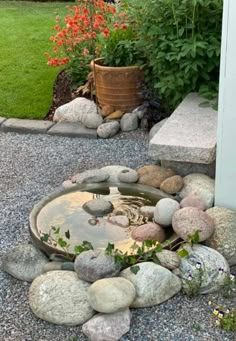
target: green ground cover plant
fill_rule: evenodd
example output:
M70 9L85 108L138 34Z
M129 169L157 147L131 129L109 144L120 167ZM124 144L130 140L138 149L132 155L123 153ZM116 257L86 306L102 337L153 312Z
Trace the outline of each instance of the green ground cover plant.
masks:
M55 15L62 15L67 12L65 6L69 3L56 3L42 2L44 3L13 1L0 1L0 24L1 28L0 33L0 44L1 48L0 61L0 116L8 117L38 119L44 118L50 107L52 99L53 84L60 69L51 68L46 65L47 59L44 55L45 50L50 50L51 46L49 39L51 32L51 28L55 22Z

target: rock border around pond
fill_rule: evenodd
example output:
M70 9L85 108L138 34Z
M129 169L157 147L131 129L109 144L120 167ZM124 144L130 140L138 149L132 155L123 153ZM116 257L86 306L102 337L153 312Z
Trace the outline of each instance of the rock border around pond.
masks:
M103 250L87 250L77 256L74 263L57 259L50 260L40 251L32 245L21 245L16 247L3 256L3 270L18 279L32 281L29 291L29 304L34 314L38 317L54 324L71 325L83 325L82 329L90 340L110 339L112 329L117 340L129 330L131 321L131 314L129 309L147 307L160 304L179 293L181 289L186 293L191 289L191 285L197 286L199 295L219 291L224 285L225 281L230 275L230 265L235 264L235 258L231 251L227 253L227 243L231 242L230 250L236 249L236 241L231 240L232 226L236 226L236 213L214 208L204 211L206 207L213 204L214 196L212 189L213 179L204 176L204 185L208 180L209 186L204 186L204 191L196 186L198 179L202 180L201 174L182 178L175 174L169 169L153 165L148 165L135 170L113 165L101 170L91 170L75 175L70 182L70 186L74 186L76 181L83 183L92 176L94 183L101 181L109 181L110 178L125 184L129 183L131 177L138 183L150 186L150 179L154 179L155 189L166 188L168 193L172 187L176 177L177 189L174 197L168 197L159 201L156 206L149 206L140 208L146 215L148 223L138 226L134 236L134 241L144 242L151 237L162 242L167 228L172 224L175 231L183 240L188 241L174 251L161 249L155 254L159 264L154 263L154 259L126 267L116 264L112 256L105 254ZM110 214L114 207L106 201L105 213ZM198 239L194 241L187 238L198 231ZM193 180L194 193L189 192ZM99 211L104 203L99 199ZM119 224L119 220L113 219L113 224ZM106 174L105 178L99 178L101 174ZM32 275L32 269L38 270ZM189 225L194 220L194 226ZM199 243L204 242L208 247ZM186 254L180 254L184 250ZM100 326L96 327L99 322Z

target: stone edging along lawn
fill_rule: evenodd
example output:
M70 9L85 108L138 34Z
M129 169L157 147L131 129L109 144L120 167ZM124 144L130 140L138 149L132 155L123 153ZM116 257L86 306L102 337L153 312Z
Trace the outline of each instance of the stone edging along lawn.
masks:
M61 136L70 137L92 138L95 139L97 138L97 133L96 129L89 129L78 123L56 123L49 121L38 120L18 119L11 118L7 119L3 117L0 117L0 131L7 132L14 132L26 134L45 134Z

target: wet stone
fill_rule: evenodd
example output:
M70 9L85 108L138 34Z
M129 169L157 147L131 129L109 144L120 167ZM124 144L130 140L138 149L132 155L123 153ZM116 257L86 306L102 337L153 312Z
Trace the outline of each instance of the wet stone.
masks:
M112 203L106 200L102 199L94 199L96 200L91 200L87 202L83 205L83 209L88 213L96 217L105 215L111 213L113 209L113 207Z

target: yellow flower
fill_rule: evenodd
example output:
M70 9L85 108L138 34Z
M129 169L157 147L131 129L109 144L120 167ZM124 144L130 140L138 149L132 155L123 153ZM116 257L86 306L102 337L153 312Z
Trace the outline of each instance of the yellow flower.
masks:
M218 317L219 311L218 309L214 309L213 313L216 317L217 315Z
M224 315L222 313L218 313L218 318L221 319L222 319Z

